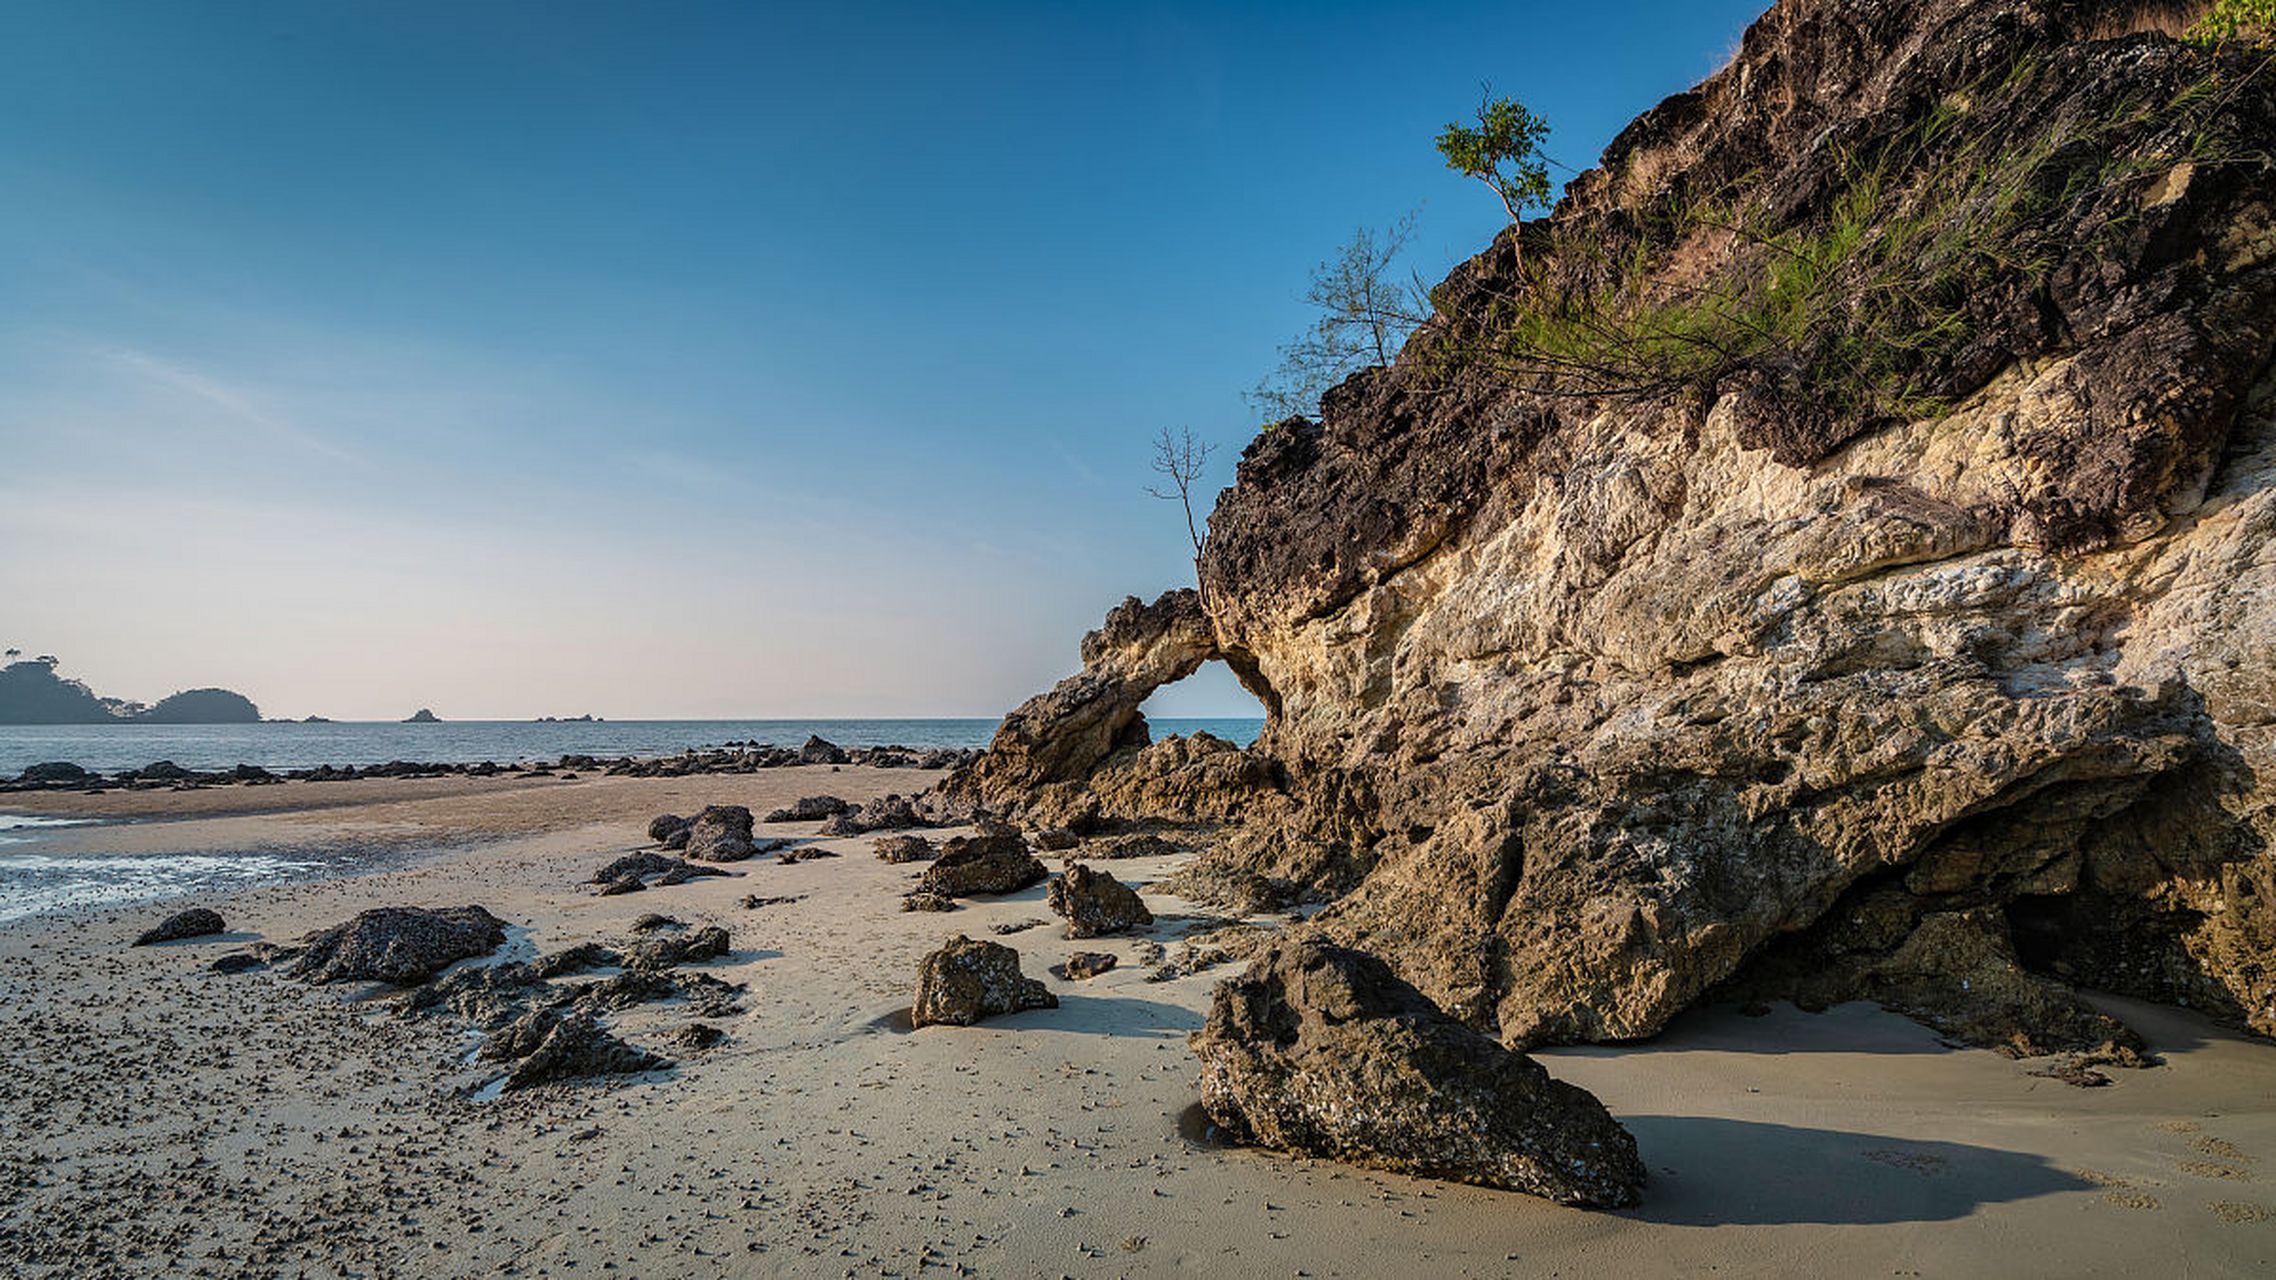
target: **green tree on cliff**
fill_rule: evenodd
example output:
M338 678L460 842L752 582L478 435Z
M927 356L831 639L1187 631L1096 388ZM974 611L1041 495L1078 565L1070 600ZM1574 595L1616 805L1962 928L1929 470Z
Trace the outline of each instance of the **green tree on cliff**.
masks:
M1448 167L1489 187L1501 201L1512 221L1520 221L1528 208L1547 208L1552 192L1547 159L1540 149L1550 130L1548 122L1515 99L1492 97L1490 87L1476 112L1475 124L1450 123L1436 141Z

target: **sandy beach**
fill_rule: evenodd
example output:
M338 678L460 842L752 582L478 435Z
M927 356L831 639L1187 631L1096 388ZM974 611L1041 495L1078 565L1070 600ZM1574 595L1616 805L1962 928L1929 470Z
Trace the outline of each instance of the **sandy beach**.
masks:
M902 913L897 898L921 868L878 862L864 837L825 842L840 858L733 863L734 876L604 898L582 882L613 855L641 845L648 817L712 802L766 808L821 791L857 800L930 782L908 771L802 768L727 778L378 781L124 795L12 797L15 811L136 820L55 830L41 839L74 854L390 845L409 859L389 871L204 900L38 916L0 931L0 1032L14 1051L0 1090L0 1256L25 1275L1005 1275L1677 1274L2253 1274L2276 1262L2276 1050L2178 1010L2112 1001L2165 1061L2089 1090L2030 1074L2037 1064L1944 1045L1928 1028L1871 1007L1695 1011L1651 1043L1542 1053L1552 1073L1593 1090L1637 1136L1652 1178L1638 1210L1592 1214L1520 1196L1215 1145L1199 1116L1186 1044L1225 968L1153 983L1138 960L1144 941L1170 942L1205 913L1158 893L1151 939L1063 940L1038 888L942 914ZM648 911L729 929L734 953L701 968L747 989L717 1048L687 1053L669 1041L694 1015L671 1002L638 1006L609 1019L619 1035L678 1060L666 1073L469 1099L493 1070L470 1062L464 1024L402 1018L370 987L311 987L267 971L220 976L209 961L254 939L285 942L375 905L483 905L510 923L509 952L620 938ZM1062 1004L965 1028L904 1029L918 962L941 939L1043 921L1003 937ZM233 931L221 938L130 949L138 930L186 904L219 908ZM1079 984L1046 972L1076 948L1117 952L1121 968ZM1175 867L1166 857L1103 864L1141 889ZM817 824L782 824L761 834L808 835Z

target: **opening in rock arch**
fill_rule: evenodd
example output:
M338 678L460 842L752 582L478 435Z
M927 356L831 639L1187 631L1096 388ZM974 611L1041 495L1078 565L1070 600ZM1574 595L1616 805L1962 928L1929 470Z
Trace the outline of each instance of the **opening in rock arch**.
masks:
M1156 740L1173 734L1188 735L1201 730L1245 748L1253 742L1262 727L1267 708L1245 688L1225 662L1211 659L1186 679L1158 688L1139 708Z

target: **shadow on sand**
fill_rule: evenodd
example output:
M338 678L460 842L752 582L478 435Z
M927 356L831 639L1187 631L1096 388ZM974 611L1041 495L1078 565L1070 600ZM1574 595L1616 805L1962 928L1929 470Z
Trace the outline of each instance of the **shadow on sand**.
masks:
M1950 1221L1968 1217L1982 1206L2089 1188L2090 1184L2034 1155L1960 1143L1911 1139L1720 1118L1647 1115L1620 1117L1636 1137L1652 1176L1641 1207L1622 1215L1665 1225L1709 1227L1730 1225L1879 1224Z

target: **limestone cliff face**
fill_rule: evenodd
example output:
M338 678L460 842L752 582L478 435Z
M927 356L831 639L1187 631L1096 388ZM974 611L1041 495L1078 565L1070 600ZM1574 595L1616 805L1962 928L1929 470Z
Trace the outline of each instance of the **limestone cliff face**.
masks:
M1382 956L1435 1001L1514 1044L1644 1037L1711 991L1886 1000L1971 1036L2040 1051L2126 1037L2068 1000L2066 981L2188 1003L2276 1034L2276 383L2268 374L2276 330L2276 69L2172 40L2175 6L1943 0L1786 0L1756 24L1730 68L1639 118L1546 221L1509 231L1438 289L1441 314L1392 366L1332 392L1319 422L1289 421L1257 438L1211 520L1205 596L1153 606L1178 616L1121 647L1086 645L1086 673L1015 714L965 794L1000 809L1231 820L1193 883L1295 888L1333 899L1310 929ZM1824 282L1849 292L1818 327L1728 344L1711 361L1563 343L1629 379L1507 359L1509 316L1562 307L1641 316L1840 235L1844 216L1910 257ZM1271 715L1221 805L1179 801L1132 720L1147 692L1214 656L1231 662ZM1738 213L1671 221L1664 210L1722 203ZM1877 288L1923 294L1882 306Z

